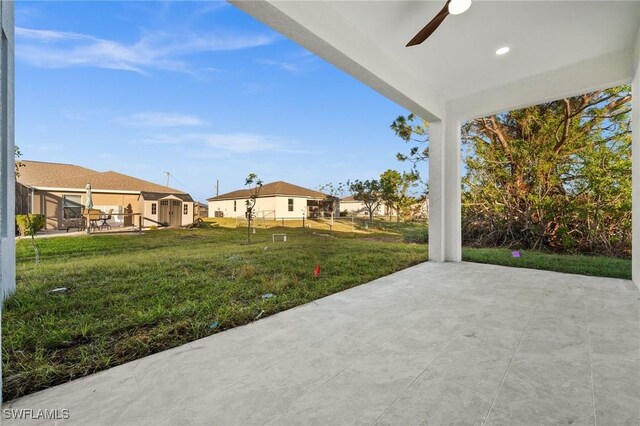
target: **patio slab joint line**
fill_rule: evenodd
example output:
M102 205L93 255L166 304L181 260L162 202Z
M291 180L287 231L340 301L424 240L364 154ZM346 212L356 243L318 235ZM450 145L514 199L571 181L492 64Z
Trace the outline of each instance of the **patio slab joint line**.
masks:
M369 351L359 358L355 360L349 364L344 368L332 376L328 378L307 392L303 394L293 402L286 409L270 418L262 424L266 425L274 421L277 417L285 414L298 404L302 399L308 395L312 394L329 382L334 379L338 377L362 359L377 350L379 348L372 346ZM405 329L401 329L383 341L380 347L389 341L398 334L402 332ZM321 340L325 340L335 336L335 335L323 339Z
M509 370L520 346L523 338L533 317L537 311L544 296L544 291L540 297L533 311L529 317L521 335L518 340L517 344L506 368L497 390L495 393L489 409L482 422L481 425L485 425L490 416L500 391L503 386L505 380Z
M372 424L376 424L384 415L411 387L417 380L427 372L430 366L438 359L439 359L442 354L452 344L455 339L451 339L433 359L406 387L396 398L392 403L388 405Z

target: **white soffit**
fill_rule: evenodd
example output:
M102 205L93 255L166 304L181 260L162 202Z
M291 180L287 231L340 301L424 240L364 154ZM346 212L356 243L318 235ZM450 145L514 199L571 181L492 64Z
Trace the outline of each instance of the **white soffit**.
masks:
M408 48L404 46L443 6L446 1L246 1L230 0L233 4L407 108L427 119L442 117L446 108L455 108L456 114L475 115L580 93L587 90L631 81L633 74L633 54L640 23L640 1L500 1L476 0L468 11L460 15L449 16L432 36L421 45ZM489 97L492 91L504 98L504 105L498 106L499 98L478 101L478 96ZM510 46L510 52L502 56L495 55L496 48ZM466 103L474 105L465 110Z

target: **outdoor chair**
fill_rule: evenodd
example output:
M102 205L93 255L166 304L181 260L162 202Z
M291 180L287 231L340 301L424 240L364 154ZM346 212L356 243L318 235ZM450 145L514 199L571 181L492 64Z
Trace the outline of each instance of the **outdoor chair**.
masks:
M111 225L107 222L112 219L112 214L114 209L113 208L109 210L107 215L105 216L101 216L100 218L102 221L101 225L99 227L101 230L106 227L107 229L111 229Z
M87 214L89 222L89 229L91 230L95 229L99 229L98 222L101 218L101 211L97 209L89 209Z
M64 207L66 222L66 232L69 232L69 229L73 228L77 228L78 230L82 230L86 228L86 223L85 218L80 210L72 209L72 208Z

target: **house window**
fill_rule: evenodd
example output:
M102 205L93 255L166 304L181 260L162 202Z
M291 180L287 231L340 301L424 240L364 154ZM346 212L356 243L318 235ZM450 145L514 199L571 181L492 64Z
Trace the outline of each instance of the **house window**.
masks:
M235 199L233 202L233 211L236 212L237 210L237 202Z
M289 212L293 212L294 210L294 200L293 198L289 198L288 201L288 210Z
M152 203L151 206L151 213L152 215L156 215L157 213L157 203Z
M188 204L185 203L183 206L183 213L184 215L188 215Z
M81 195L63 195L63 215L64 219L75 218L81 215L82 211L82 199Z

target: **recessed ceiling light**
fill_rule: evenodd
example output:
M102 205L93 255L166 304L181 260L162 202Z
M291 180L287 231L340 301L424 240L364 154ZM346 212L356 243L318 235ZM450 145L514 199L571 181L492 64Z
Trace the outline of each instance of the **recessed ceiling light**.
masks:
M510 48L506 46L498 48L495 52L496 55L503 55L509 52L510 50Z
M448 9L449 13L453 15L457 15L462 13L469 9L472 3L472 0L451 0L449 4L448 5Z

